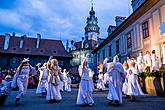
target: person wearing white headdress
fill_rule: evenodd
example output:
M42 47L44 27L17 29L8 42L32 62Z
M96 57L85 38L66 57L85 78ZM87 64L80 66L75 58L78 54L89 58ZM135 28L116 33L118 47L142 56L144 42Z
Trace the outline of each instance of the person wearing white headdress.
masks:
M131 101L135 101L136 100L135 96L142 95L143 95L143 93L141 89L140 85L138 81L138 73L139 75L137 68L136 67L136 63L133 61L132 61L128 71L128 76L129 74L128 81L128 85L127 96L128 94L131 98Z
M88 58L87 60L88 57L86 56L83 60L81 65L79 67L79 74L81 78L81 79L78 92L77 100L76 104L79 105L84 105L93 106L94 102L92 94L93 89L90 87L92 87L90 81L89 72L89 68L87 62Z
M159 69L159 59L155 52L155 50L153 50L152 53L151 57L152 67L152 71L155 71Z
M125 77L124 72L123 66L122 65L119 61L119 59L117 55L113 58L113 62L109 63L107 68L107 72L110 76L109 85L109 91L107 97L107 98L110 102L108 103L111 104L113 103L117 105L122 104L122 81L123 83L122 78L124 78Z
M39 68L39 74L40 72L39 78L39 82L36 90L36 94L42 94L43 97L45 95L47 91L46 92L47 86L47 74L46 65L47 65L45 62L41 68Z
M140 73L144 72L144 59L141 52L140 52L138 57L137 58L137 63L138 69Z
M19 90L17 95L16 98L16 102L15 100L16 105L18 105L21 97L24 96L27 90L28 82L29 78L29 74L32 73L32 74L36 74L35 68L34 68L29 64L29 60L28 58L24 58L24 59L19 66L16 71L16 75L15 73L12 83L12 86L13 88L17 86L18 85Z
M105 90L104 80L104 76L102 72L103 71L99 71L97 83L97 87L100 91Z
M64 79L64 90L67 91L68 91L68 76L67 78L69 71L68 73L66 69L64 69L62 75L63 73Z
M71 82L72 82L71 78L69 74L67 74L67 81L68 85L67 83L68 87L67 92L71 92Z
M146 68L146 69L149 73L151 69L151 56L149 51L147 51L145 57L144 55L144 60Z
M48 102L49 103L59 102L63 99L62 98L60 91L60 83L63 79L61 76L60 67L58 65L58 61L56 59L50 58L47 64L48 78L48 86L46 99Z
M64 92L62 91L64 91L63 87L64 89L64 83L61 79L59 86L60 87L60 91ZM64 79L64 76L62 72L62 68L60 66L60 69L59 67L61 75Z

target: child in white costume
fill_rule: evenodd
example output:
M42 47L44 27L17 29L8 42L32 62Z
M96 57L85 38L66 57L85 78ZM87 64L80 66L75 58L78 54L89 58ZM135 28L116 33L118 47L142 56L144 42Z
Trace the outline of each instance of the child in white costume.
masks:
M100 91L105 90L104 80L104 76L102 72L99 72L97 83L97 87Z
M90 82L89 72L89 68L87 64L87 57L85 57L82 62L82 63L79 67L79 74L81 77L80 86L79 84L79 89L78 93L77 100L76 104L79 105L86 105L93 106L94 102L92 95L93 89L93 87Z
M45 62L41 68L39 68L40 75L39 78L38 88L37 86L36 94L42 94L43 97L45 95L47 91L46 92L47 88L47 72L46 65L47 65Z
M16 105L18 105L21 97L24 96L27 90L28 83L30 71L32 74L35 74L36 72L34 68L28 63L29 61L29 59L24 58L24 59L21 63L17 69L16 74L15 74L13 79L12 86L14 88L18 85L19 90L17 95L16 98Z
M143 95L143 93L139 84L138 79L138 71L136 67L136 63L133 61L132 60L130 67L128 71L128 86L127 95L131 96L131 101L135 101L136 100L135 96L142 95Z

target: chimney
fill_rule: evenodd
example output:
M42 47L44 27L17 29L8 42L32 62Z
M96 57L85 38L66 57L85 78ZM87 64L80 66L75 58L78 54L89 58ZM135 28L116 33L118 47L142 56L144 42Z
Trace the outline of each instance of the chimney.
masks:
M84 43L85 39L86 38L82 37L82 42L81 47L84 48Z
M5 37L4 50L7 50L9 48L10 40L10 34L7 34L6 32Z
M39 48L41 38L41 34L37 34L37 41L36 48Z
M126 18L127 17L116 16L115 19L117 28L120 24L122 24L122 23Z
M18 47L23 48L24 37L26 37L26 35L22 35L24 36L21 36L20 42L20 46Z
M12 36L15 37L15 32L14 33L13 31Z

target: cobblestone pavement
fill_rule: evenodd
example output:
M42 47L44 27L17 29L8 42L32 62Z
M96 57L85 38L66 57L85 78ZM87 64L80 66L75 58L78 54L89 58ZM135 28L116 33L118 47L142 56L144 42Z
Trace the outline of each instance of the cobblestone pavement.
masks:
M75 105L77 94L77 89L75 89L71 92L70 93L62 92L63 99L60 103L48 104L46 102L45 98L40 97L35 94L35 89L29 89L25 97L21 100L22 104L21 105L16 107L14 104L16 92L12 92L12 93L8 98L4 107L0 107L0 110L82 110L86 109L91 110L165 110L165 97L144 96L138 97L136 102L130 102L129 100L124 98L123 101L123 105L122 105L118 107L108 105L108 100L106 99L107 91L103 92L94 92L94 97L95 103L93 107L80 107Z

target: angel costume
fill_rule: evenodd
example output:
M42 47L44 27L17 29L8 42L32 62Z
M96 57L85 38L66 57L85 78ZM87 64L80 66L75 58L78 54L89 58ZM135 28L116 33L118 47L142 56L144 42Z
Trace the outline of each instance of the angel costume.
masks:
M60 91L60 89L59 85L61 80L60 73L60 67L58 65L58 61L55 59L50 60L52 61L48 61L47 65L48 64L48 86L46 99L47 99L49 103L54 102L59 102L62 98ZM50 65L52 66L49 67L49 65Z
M38 94L42 93L43 96L46 92L47 86L47 73L46 66L42 66L44 67L39 68L40 73L38 86L36 92L36 94Z
M152 71L155 71L159 69L159 58L155 55L157 54L153 54L151 55L152 67Z
M138 69L140 73L144 72L144 60L142 55L141 52L137 58L137 63Z
M108 64L107 72L110 76L109 85L109 92L107 98L111 102L115 101L116 104L122 104L122 77L124 77L124 71L123 67L121 63L119 63L119 59L118 56L115 56L113 60L113 62Z
M97 88L100 90L105 90L104 79L104 77L102 73L99 73L97 83Z
M31 66L29 65L25 66L27 65L23 65L20 71L17 70L15 75L14 76L12 83L12 87L14 87L18 86L19 90L16 97L16 103L17 105L20 99L22 95L23 97L26 93L28 85L29 76L30 72L33 74L35 74L36 73L34 68ZM24 59L22 62L24 63L30 61L28 59Z
M139 84L138 79L138 71L135 67L131 67L128 71L128 76L129 74L128 79L128 88L127 95L133 96L134 99L132 100L135 100L135 96L142 95L143 95L143 93Z
M92 106L94 102L92 95L93 87L90 82L91 82L90 80L89 73L89 69L87 65L87 58L85 57L83 61L82 62L82 63L79 67L79 74L81 77L80 86L79 84L79 89L78 93L77 100L76 104L79 105L86 105L86 104L90 106Z

